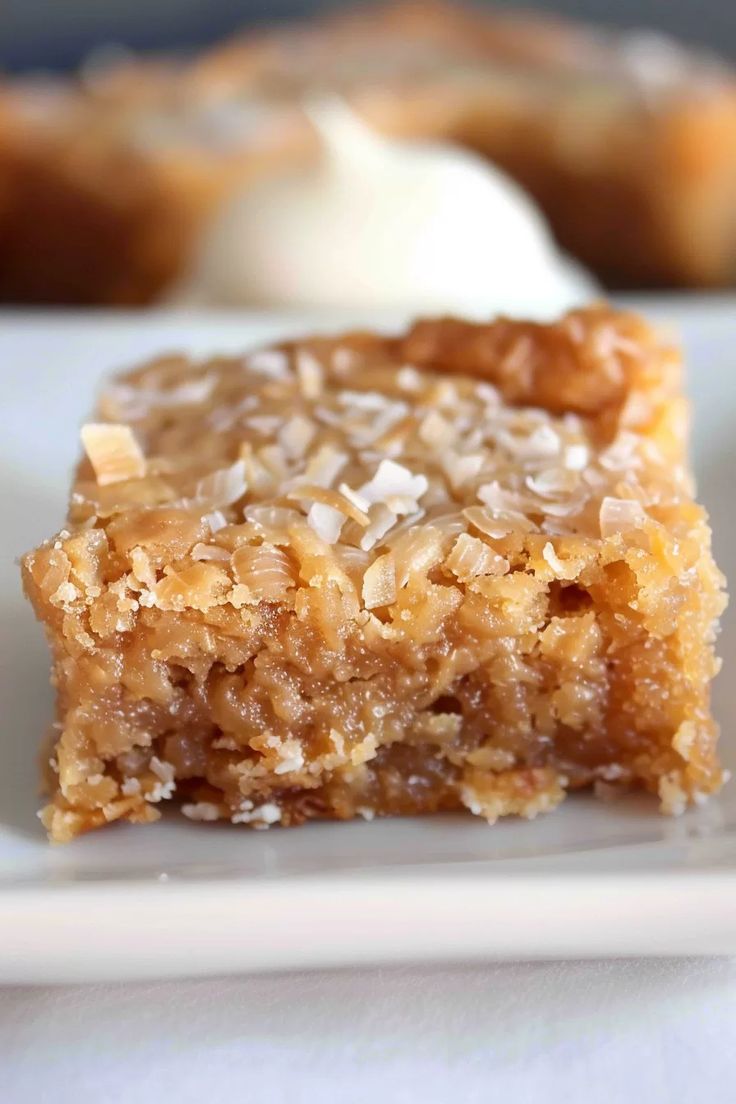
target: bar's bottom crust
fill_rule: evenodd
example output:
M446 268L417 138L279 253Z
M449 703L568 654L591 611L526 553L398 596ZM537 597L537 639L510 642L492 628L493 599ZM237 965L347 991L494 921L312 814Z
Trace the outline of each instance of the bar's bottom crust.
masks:
M374 760L341 772L317 788L241 799L235 807L228 803L224 794L206 783L185 780L177 785L178 806L185 816L194 821L227 820L257 828L267 828L273 825L296 826L313 819L349 820L359 816L369 821L378 816L402 816L468 810L492 823L501 816L518 815L529 819L555 808L564 798L571 779L548 767L518 769L495 773L469 768L461 770L442 757L425 757L409 747L398 745L380 750ZM124 796L95 809L72 808L58 792L42 812L41 818L53 841L65 842L80 834L121 818L137 823L148 823L160 819L160 803L176 786L172 765L155 757L151 768L158 781L144 798L141 793ZM584 785L591 778L577 777L575 785Z
M176 793L176 806L190 820L205 822L224 820L261 829L277 824L284 827L300 825L309 820L347 820L359 817L370 820L378 816L407 816L467 810L491 824L501 817L513 815L529 819L558 807L568 791L593 785L597 797L611 801L633 787L652 789L659 793L662 812L676 814L682 812L693 796L684 787L683 777L676 771L668 772L649 785L634 776L629 768L612 764L596 769L576 768L566 774L552 766L528 767L495 772L468 765L462 769L440 755L430 756L402 744L379 750L373 761L340 771L316 788L241 798L233 805L223 792L200 780L177 780L172 764L153 755L149 765L152 779L145 795L142 788L95 808L72 807L58 791L40 814L52 840L65 843L78 835L119 819L146 824L160 819L161 802ZM712 775L708 789L717 790L723 780L719 770ZM706 797L705 788L697 796Z

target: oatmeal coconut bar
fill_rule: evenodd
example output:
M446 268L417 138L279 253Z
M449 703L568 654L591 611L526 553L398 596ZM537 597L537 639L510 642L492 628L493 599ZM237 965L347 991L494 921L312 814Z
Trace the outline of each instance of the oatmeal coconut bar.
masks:
M23 559L24 584L52 646L59 713L48 769L50 797L42 817L52 839L62 841L114 820L154 821L169 800L194 820L266 826L307 820L467 809L491 822L505 814L535 815L555 807L570 789L644 787L672 814L718 789L722 781L709 698L716 621L724 606L723 579L711 559L708 519L695 501L685 450L687 416L678 353L638 318L600 305L543 325L501 319L485 325L445 319L418 322L400 338L362 332L301 340L233 359L162 358L114 381L102 395L95 420L81 429L85 456L76 474L66 529Z

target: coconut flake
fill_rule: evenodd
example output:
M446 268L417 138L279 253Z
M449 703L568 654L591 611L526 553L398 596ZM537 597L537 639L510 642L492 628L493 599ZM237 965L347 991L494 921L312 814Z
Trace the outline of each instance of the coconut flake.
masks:
M282 483L286 478L289 472L288 461L280 444L273 444L271 445L264 445L257 450L257 457L275 480Z
M371 609L389 605L396 601L396 580L395 565L393 555L389 552L377 558L367 569L363 578L362 595L365 608Z
M223 528L227 526L228 523L226 518L220 510L214 510L203 516L203 520L209 527L212 534L214 534Z
M310 501L331 507L345 516L350 518L363 528L369 524L369 516L338 490L305 484L294 487L288 491L287 498L299 501Z
M423 443L432 448L445 449L455 438L456 431L455 427L436 411L432 410L425 417L419 426L419 436Z
M144 478L146 469L144 454L129 425L110 423L88 423L82 427L80 434L83 446L94 470L97 483L101 486L105 486L134 479Z
M321 446L314 455L310 457L304 470L303 477L305 481L323 487L330 487L337 476L349 459L346 453L338 451L331 444Z
M386 504L378 503L370 507L369 513L370 521L360 539L360 548L364 551L370 551L380 539L387 534L397 521L397 516Z
M415 392L420 390L422 386L422 376L418 370L413 366L409 365L404 365L398 370L396 378L399 388L403 391Z
M403 533L415 526L426 514L426 510L420 509L413 512L409 513L402 517L400 521L397 519L396 524L391 527L391 540L394 537Z
M200 503L205 503L218 508L231 505L238 501L245 493L247 489L247 483L245 477L245 464L243 460L238 460L229 467L217 470L200 480L195 491L195 498Z
M194 560L202 561L230 560L230 554L224 547L198 542L192 548L191 555Z
M350 434L352 443L356 448L364 448L381 440L407 415L408 409L403 402L390 403L380 412L376 414L368 421L364 421L360 424L352 426Z
M340 405L351 409L377 413L383 411L392 404L392 400L380 392L370 391L357 391L345 389L339 393L337 400Z
M397 497L409 499L416 503L427 491L429 484L425 475L415 475L408 469L392 460L384 459L380 463L372 479L359 488L358 494L371 504L388 503L390 498Z
M531 432L519 435L502 429L497 436L498 443L508 452L522 462L549 459L559 455L561 444L559 434L548 424L537 425Z
M541 508L545 514L554 517L568 518L579 512L585 502L587 496L585 492L575 493L575 494L560 501L545 500Z
M130 560L134 576L136 580L145 586L151 588L155 586L157 579L155 570L153 569L152 562L147 552L140 546L134 546L130 553ZM144 600L141 596L140 601Z
M535 494L543 498L556 497L563 495L569 495L577 486L579 477L576 473L563 466L562 468L552 468L543 470L533 475L528 475L525 480L527 487Z
M598 461L600 466L610 471L625 471L640 466L641 460L637 454L640 443L639 437L630 431L622 430L610 446L599 455Z
M430 402L440 408L447 408L454 412L457 408L459 401L458 390L456 386L451 380L443 378L436 378L430 393Z
M322 391L324 379L324 370L318 359L310 351L299 349L296 354L296 373L302 395L309 401L313 401L318 398Z
M253 415L245 419L245 425L250 429L261 435L270 437L276 434L279 429L283 426L283 418L277 415L259 414L261 415Z
M338 490L354 507L364 513L367 513L371 505L371 501L361 493L352 488L345 482L339 484Z
M259 398L254 394L249 394L235 404L229 403L213 408L207 416L207 424L217 431L223 433L230 430L243 419L245 414L257 407Z
M397 583L399 587L405 587L412 576L426 576L428 570L441 562L447 534L431 524L420 528L411 528L395 540L393 536L391 546L395 561Z
M301 745L295 738L290 738L283 741L278 750L280 762L274 769L275 774L280 775L301 769L304 765L304 757Z
M588 447L582 443L576 443L566 446L564 453L564 458L563 460L565 467L572 471L583 471L589 463L590 455Z
M154 755L149 762L149 767L153 774L159 779L144 795L146 802L157 803L171 798L176 789L175 772L173 764L160 760Z
M314 437L316 432L316 428L311 420L297 413L283 425L278 435L278 441L289 459L294 460L302 458Z
M447 449L440 458L445 473L453 489L457 490L478 476L486 459L485 453L474 453L461 455L451 449Z
M301 517L297 510L275 505L257 503L246 506L244 510L244 517L246 521L257 527L259 531L273 538L277 535L282 538L286 536L290 527Z
M601 534L604 538L640 528L647 522L647 515L638 501L631 499L623 499L605 496L601 504L599 516Z
M473 526L486 535L494 539L501 539L507 536L512 532L513 527L509 520L500 521L479 505L462 509L462 514Z
M287 355L284 351L276 349L262 349L251 353L245 360L245 365L248 370L272 379L284 379L289 373L289 360Z
M114 383L109 385L102 396L102 403L107 406L111 405L124 420L137 420L145 417L156 409L171 407L202 404L208 400L214 389L216 381L214 375L206 375L183 382L173 388L165 389L138 387L123 383Z
M564 563L560 559L555 550L551 542L547 542L544 546L542 551L542 555L544 559L550 567L557 578L567 578L567 569Z
M495 480L478 488L477 497L491 512L494 516L511 523L512 528L524 531L533 531L537 528L527 515L527 510L533 509L533 505L526 497L515 492L503 488ZM551 512L549 504L545 504L544 512Z
M231 823L236 824L240 823L251 824L255 827L267 827L280 821L282 813L280 807L274 803L268 802L256 807L251 800L246 799L241 804L240 810L231 815Z
M323 503L315 502L310 506L307 516L307 522L317 535L328 544L335 544L338 540L347 517L334 507Z
M189 819L194 821L209 822L214 822L220 818L220 809L218 805L211 802L201 801L199 802L183 804L181 808L182 814Z
M501 400L499 390L491 384L486 382L481 381L475 384L475 393L477 397L487 405L498 406Z
M459 535L446 562L446 566L457 578L461 582L467 582L479 576L496 575L505 574L509 569L509 563L481 540L466 533Z

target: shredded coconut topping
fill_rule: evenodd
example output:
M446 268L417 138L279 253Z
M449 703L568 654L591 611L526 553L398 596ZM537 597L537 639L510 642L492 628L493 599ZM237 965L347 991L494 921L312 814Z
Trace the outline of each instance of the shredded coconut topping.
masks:
M193 563L185 572L153 568L150 553L142 548L133 553L134 602L143 607L203 608L230 602L240 609L264 596L285 595L302 584L285 551L307 531L333 558L334 579L345 589L343 571L358 586L364 609L378 609L405 586L417 564L430 563L463 585L507 571L506 542L516 534L549 536L537 553L558 578L572 567L556 550L558 536L583 535L598 538L630 532L649 521L648 502L662 502L662 491L638 487L637 477L645 460L649 478L659 470L668 496L673 478L687 486L687 472L672 472L649 440L631 428L644 411L642 399L632 392L626 400L618 430L606 439L578 412L556 415L545 409L504 402L501 384L375 359L360 346L339 345L262 349L238 363L212 362L203 375L167 367L136 383L116 384L118 402L149 404L147 417L156 418L164 402L180 404L182 427L203 400L222 414L221 429L213 429L206 456L193 459L186 429L162 459L152 454L146 462L129 426L86 426L86 446L96 468L98 491L81 482L76 489L75 509L106 516L128 506L169 506L198 513L210 534L199 530L187 550ZM597 337L596 355L605 360L604 378L620 382L622 349L617 339ZM520 373L531 353L528 338L523 334L506 352L501 373ZM60 578L54 600L64 608L91 595L75 592L72 580ZM104 487L120 480L112 503ZM135 609L119 611L120 630ZM365 557L359 568L356 561L337 561L344 555Z

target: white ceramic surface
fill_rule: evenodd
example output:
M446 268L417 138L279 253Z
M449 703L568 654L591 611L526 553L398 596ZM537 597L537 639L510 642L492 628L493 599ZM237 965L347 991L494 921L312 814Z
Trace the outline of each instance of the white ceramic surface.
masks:
M115 827L63 847L49 848L35 817L36 748L51 711L45 643L21 597L14 558L60 524L69 470L77 451L77 430L100 376L165 349L187 348L197 353L241 349L285 333L371 321L364 316L210 314L193 319L177 313L70 315L0 314L0 368L3 390L0 479L4 524L0 532L1 673L0 678L0 981L82 980L203 974L285 967L409 960L736 952L736 782L717 800L676 820L661 818L647 799L627 799L609 806L576 796L550 816L530 823L507 820L491 829L469 817L310 826L297 831L248 832L229 826L191 824L173 816L155 827ZM701 494L712 512L719 563L736 580L736 497L733 492L736 412L736 298L651 300L642 306L658 319L678 327L686 343L695 413L695 454ZM716 709L724 731L724 759L736 766L736 609L728 611L720 646L726 668L716 685Z

